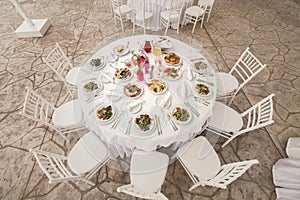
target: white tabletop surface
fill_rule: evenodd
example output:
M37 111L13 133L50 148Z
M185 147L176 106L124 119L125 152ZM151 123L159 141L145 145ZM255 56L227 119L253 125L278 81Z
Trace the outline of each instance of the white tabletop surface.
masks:
M180 144L194 137L197 133L201 132L205 123L211 115L211 111L215 101L216 93L216 82L214 69L199 50L195 49L189 45L173 38L169 38L169 45L173 47L167 50L173 52L181 56L183 64L181 68L182 74L181 78L174 80L169 80L163 77L160 78L167 83L168 90L164 93L159 95L151 93L146 84L140 83L143 87L143 93L138 99L130 99L122 93L124 85L130 82L138 82L136 75L132 68L133 78L125 82L116 81L116 84L109 82L102 76L103 72L112 78L116 69L110 66L108 61L101 71L93 71L87 70L90 59L111 54L116 46L122 44L126 45L129 40L129 48L133 50L137 50L145 40L154 41L160 40L159 36L147 35L137 35L119 39L114 41L98 50L83 65L77 81L78 88L78 94L84 113L87 126L93 131L100 136L103 141L111 148L115 149L122 158L125 155L130 155L134 148L150 151L155 150L159 147L166 147L176 143ZM133 125L129 135L125 134L130 117L134 117L142 113L146 113L154 117L155 113L159 116L163 134L158 136L156 126L150 133L142 134ZM178 131L173 130L166 118L167 114L171 114L171 109L176 105L180 105L184 106L183 101L188 101L200 114L199 118L190 110L192 116L190 121L186 124L176 123ZM96 117L96 109L104 104L112 104L117 111L116 117L124 111L117 128L111 129L113 122L102 125ZM209 86L212 92L211 97L206 99L209 104L208 106L195 99L194 85L198 79L210 82L214 86ZM83 88L84 83L93 78L103 82L104 88L100 95L94 98L89 97L84 93ZM187 72L188 67L193 68L193 62L189 60L200 57L208 64L209 68L205 73L201 75L192 70L194 79L188 80ZM126 105L134 101L144 101L138 113L130 113ZM123 61L132 57L131 53L121 57L112 65L118 68L125 67ZM162 108L157 105L169 92L171 105L167 108ZM154 54L148 53L150 64L154 64ZM111 93L114 96L106 96ZM165 65L161 68L169 66Z

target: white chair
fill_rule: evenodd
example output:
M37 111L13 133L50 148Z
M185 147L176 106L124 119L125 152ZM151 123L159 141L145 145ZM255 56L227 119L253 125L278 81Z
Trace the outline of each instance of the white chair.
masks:
M277 198L276 200L295 200L299 199L300 195L300 190L287 188L280 188L278 187L275 189Z
M76 84L77 80L78 72L79 74L80 68L78 67L73 67L73 66L71 62L65 54L62 49L57 42L55 46L50 52L44 61L50 69L56 73L58 77L62 80L67 88L70 95L72 96L72 91L76 90L77 88Z
M49 180L49 183L53 183L65 181L83 181L93 186L96 184L89 180L109 159L110 155L107 149L100 139L93 133L90 132L83 136L75 145L68 156L64 156L48 152L37 150L31 149L28 151L32 152L36 159L38 164ZM70 170L66 167L69 166Z
M193 24L192 35L194 31L196 26L197 22L201 21L200 27L202 28L204 19L205 13L207 9L207 1L205 0L199 0L197 4L198 5L192 6L187 8L184 14L183 23L184 24L189 23L193 23Z
M123 4L123 1L121 0L111 0L111 4L113 12L115 27L116 25L116 20L119 20L121 24L122 31L124 31L123 21L126 21L126 17L127 19L128 15L132 15L132 8L127 5Z
M209 20L210 15L214 2L216 1L214 0L206 0L207 2L207 6L205 12L206 15L207 13L207 23Z
M230 98L229 105L232 103L233 99L240 89L266 67L266 65L261 63L249 50L249 46L246 49L241 55L230 71L227 73L222 72L216 73L217 85L217 98L218 100L225 99Z
M78 99L77 100L73 100L62 105L58 107L56 107L50 103L41 96L34 91L26 87L27 91L22 111L21 110L20 114L32 120L50 127L58 133L68 142L70 141L66 138L66 134L72 132L82 130L86 128L83 117L83 113Z
M133 35L135 31L135 26L138 25L142 26L144 31L144 34L146 34L146 26L147 22L149 25L150 23L151 18L152 20L153 14L152 12L145 11L145 0L139 0L138 3L138 5L133 5L133 3L131 0L131 5L133 13L133 20L132 18L133 24Z
M181 14L184 6L184 0L172 0L171 3L171 8L167 10L162 11L160 14L160 22L162 26L166 28L165 33L166 36L167 34L168 28L172 26L172 27L177 29L177 34L179 33L180 19Z
M169 199L163 195L160 191L161 185L163 184L167 171L169 159L167 155L159 152L147 152L140 150L135 150L132 155L130 168L130 172L131 184L122 186L117 188L117 192L122 192L126 194L141 198L147 199L164 200Z
M291 137L290 139L289 137L286 148L286 152L289 158L296 158L300 159L300 137Z
M224 165L220 167L220 161L217 154L212 147L205 137L200 136L180 148L179 149L176 154L178 160L181 164L191 179L194 184L188 189L191 191L199 186L203 186L207 185L221 188L226 189L226 186L235 180L239 177L248 169L254 164L258 163L258 160L253 160L234 163Z
M273 103L272 98L275 94L271 94L241 114L240 114L228 106L220 102L216 102L212 110L212 117L211 122L206 129L221 136L227 139L225 143L221 146L223 147L231 141L238 136L242 134L274 123L272 118L273 114ZM243 129L243 117L247 120L246 126Z

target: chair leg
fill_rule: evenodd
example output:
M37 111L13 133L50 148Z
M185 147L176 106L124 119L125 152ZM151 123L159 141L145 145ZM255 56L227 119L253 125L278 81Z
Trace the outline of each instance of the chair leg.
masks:
M122 31L124 32L123 22L122 17L123 16L120 16L120 20Z
M192 35L194 31L197 23L197 18L194 22L193 28L192 31Z

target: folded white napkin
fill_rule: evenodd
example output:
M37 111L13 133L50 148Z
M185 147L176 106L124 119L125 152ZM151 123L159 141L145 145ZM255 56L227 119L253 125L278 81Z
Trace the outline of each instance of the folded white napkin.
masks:
M187 67L187 79L189 80L193 80L194 78L194 76L191 68L189 64Z
M113 82L113 80L110 76L105 73L103 73L102 76L102 81L105 82Z
M130 110L140 104L144 102L144 100L138 100L130 102L127 106L129 110Z
M171 93L169 91L164 97L158 104L159 107L165 107L166 103L169 101L171 97Z

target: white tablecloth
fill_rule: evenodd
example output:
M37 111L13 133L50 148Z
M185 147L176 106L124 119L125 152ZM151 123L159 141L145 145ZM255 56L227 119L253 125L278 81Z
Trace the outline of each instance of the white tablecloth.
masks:
M101 97L91 102L87 101L88 97L83 93L83 84L90 78L96 78L101 80L102 74L105 73L112 77L116 69L112 68L108 64L101 70L96 72L86 71L87 67L83 66L79 74L78 81L79 92L78 93L80 101L84 111L86 122L88 127L101 137L102 140L109 146L111 150L115 150L122 158L125 155L130 155L134 148L150 151L155 150L160 147L167 147L171 145L177 146L187 141L203 130L205 123L210 116L212 107L215 101L216 89L215 85L214 69L209 65L210 76L200 77L214 84L211 88L212 92L212 96L206 101L210 102L209 106L204 105L191 98L190 102L200 113L200 117L196 117L191 111L191 121L186 124L178 125L179 131L175 132L166 119L166 114L171 111L165 111L156 105L158 98L162 98L169 93L172 95L172 105L181 104L184 98L182 94L184 84L186 89L186 95L192 96L194 81L190 81L186 79L187 75L187 67L192 65L188 60L193 58L200 57L205 59L201 53L190 46L178 40L170 38L170 43L173 47L170 51L176 52L183 60L183 64L182 69L183 73L182 77L177 80L169 80L162 78L168 85L168 89L164 94L158 95L153 94L148 90L147 85L143 85L144 89L143 95L138 98L146 101L143 105L142 110L138 113L150 113L153 117L155 113L160 116L163 134L158 136L156 129L150 134L144 135L140 133L133 127L130 135L124 134L128 124L128 120L130 116L135 116L136 114L131 115L128 111L126 105L132 101L134 101L122 95L123 87L123 83L114 84L110 83L104 84L104 94L113 89L113 94L121 95L121 98L112 97L112 103L119 115L124 109L125 113L121 119L117 129L111 129L112 122L106 125L100 124L96 116L94 109L105 102L110 102L110 99ZM115 47L121 44L126 44L130 40L129 49L136 49L146 40L159 40L159 36L143 35L125 37L115 41L98 50L86 63L92 58L109 55ZM132 58L130 53L120 58L116 66L121 67L125 66L123 62L125 59ZM150 61L154 58L152 53L148 54ZM137 81L135 76L130 81ZM194 76L201 76L195 73Z
M160 20L160 12L171 8L171 0L145 0L145 11L152 12L153 14L153 16L150 23L150 27L148 27L146 28L154 31L157 31L161 29ZM193 4L193 0L186 0L184 6L183 10L181 15L180 22L182 22L184 14L185 11L187 7L191 6ZM138 9L138 2L141 2L141 0L128 0L128 5L131 6L131 1L133 5L134 10L135 9Z

